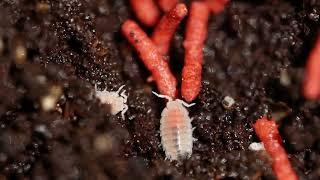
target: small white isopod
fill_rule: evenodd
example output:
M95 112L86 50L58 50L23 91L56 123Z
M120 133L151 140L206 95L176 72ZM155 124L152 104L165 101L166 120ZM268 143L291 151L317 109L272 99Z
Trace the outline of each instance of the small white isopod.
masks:
M125 94L126 91L124 89L120 95L120 92L123 88L126 85L122 85L117 91L110 91L110 92L106 90L100 91L97 90L97 86L95 84L95 93L96 97L100 100L102 104L106 104L110 105L111 109L111 114L114 115L118 114L120 112L123 119L125 119L124 115L128 109L127 100L128 96L126 95Z
M168 101L164 109L161 114L160 127L161 144L162 144L166 157L166 159L173 160L179 160L190 157L192 153L193 143L194 139L192 135L194 128L192 128L191 120L188 110L184 107L191 107L196 103L189 104L179 99L173 100L170 97L152 92L158 97L167 99Z
M254 151L260 151L265 150L264 144L262 142L258 143L256 142L254 142L250 144L248 148L249 150Z

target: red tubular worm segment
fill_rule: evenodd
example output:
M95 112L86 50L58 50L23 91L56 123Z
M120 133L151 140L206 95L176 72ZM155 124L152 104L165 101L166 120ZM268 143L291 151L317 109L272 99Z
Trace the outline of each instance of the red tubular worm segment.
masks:
M150 27L155 26L160 16L160 11L158 8L156 3L152 0L130 0L130 3L133 10L137 18L145 25Z
M262 118L257 120L255 124L254 123L254 128L257 135L263 143L265 148L267 152L272 158L273 162L272 167L275 174L279 180L297 180L298 178L296 174L292 168L289 160L287 154L282 146L282 142L276 123L272 120L270 121L265 117Z
M230 0L206 0L207 3L209 8L214 14L218 14L222 12L224 9L226 5Z
M165 12L167 12L171 10L175 5L179 3L179 0L158 0L158 3L161 9Z
M306 67L305 71L303 88L303 92L304 96L308 99L314 100L319 99L320 95L320 35L318 35L317 41L315 46L311 52L308 58Z
M182 79L181 92L182 96L187 102L191 102L196 98L200 91L201 85L202 66L203 56L203 49L205 40L207 36L208 21L210 13L206 3L197 1L191 4L190 12L186 28L185 39L183 44L185 51L185 59L184 66L182 72Z
M177 92L176 87L177 83L175 78L171 72L169 66L167 62L162 55L158 52L157 48L153 43L148 37L146 33L132 20L126 20L122 26L122 31L124 35L131 44L133 46L134 46L144 64L151 73L153 78L154 79L161 94L167 95L173 98L176 96Z
M181 4L178 4L166 14L163 16L157 25L153 33L151 38L154 43L158 48L159 52L163 54L164 55L168 53L170 45L170 42L178 26L182 20L187 14L188 12L187 8L185 4L179 3Z

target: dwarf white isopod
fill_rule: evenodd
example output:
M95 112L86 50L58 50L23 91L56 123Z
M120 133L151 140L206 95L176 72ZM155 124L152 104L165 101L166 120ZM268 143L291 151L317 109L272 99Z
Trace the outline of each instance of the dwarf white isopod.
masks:
M160 129L161 143L166 155L166 159L173 160L178 160L190 157L192 153L193 143L194 139L192 135L193 130L188 110L184 107L191 107L196 103L188 104L182 100L178 99L174 100L167 96L158 94L154 92L152 93L159 97L167 99L168 101L164 109L161 114Z
M111 105L111 114L114 115L119 114L117 113L121 112L122 119L125 119L124 115L128 109L127 100L128 96L124 94L127 91L123 90L121 94L120 92L124 87L126 85L122 85L117 91L110 91L110 92L106 90L100 91L97 90L97 86L95 84L95 93L96 97L100 100L102 104L107 104Z

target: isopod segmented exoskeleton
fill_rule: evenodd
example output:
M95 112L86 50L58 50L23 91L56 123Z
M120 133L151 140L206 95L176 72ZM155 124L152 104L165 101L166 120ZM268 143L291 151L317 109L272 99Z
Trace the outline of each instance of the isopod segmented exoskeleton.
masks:
M164 95L160 95L154 92L152 93L161 98L164 98L168 99L165 109L161 112L160 129L161 142L166 155L166 158L170 160L177 160L190 157L192 153L193 143L194 139L192 135L193 130L188 110L184 107L190 107L195 104L189 104L179 99L173 100L169 97Z
M124 115L128 109L127 100L128 96L126 95L125 94L126 91L124 90L122 91L125 85L123 85L116 91L107 91L106 89L102 91L98 91L97 88L96 84L95 86L95 93L96 97L100 100L102 104L109 104L111 107L111 114L114 115L119 114L117 113L121 112L122 119L125 119ZM119 92L123 91L122 92L122 93Z

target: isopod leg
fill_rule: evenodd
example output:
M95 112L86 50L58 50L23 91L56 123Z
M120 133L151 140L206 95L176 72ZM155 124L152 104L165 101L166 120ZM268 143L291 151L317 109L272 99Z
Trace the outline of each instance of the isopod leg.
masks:
M124 105L124 109L122 110L121 114L123 121L125 118L125 116L124 116L126 112L128 109L128 105Z
M124 102L127 102L128 97L129 96L125 95L126 90L125 90L119 95L124 98Z
M172 101L172 98L168 96L159 94L153 91L152 92L153 94L160 98L163 98L169 100L167 101Z
M194 106L196 103L193 103L189 104L181 100L181 102L184 106L189 108L190 107Z
M117 91L116 93L119 94L121 90L126 86L124 85L122 85Z

